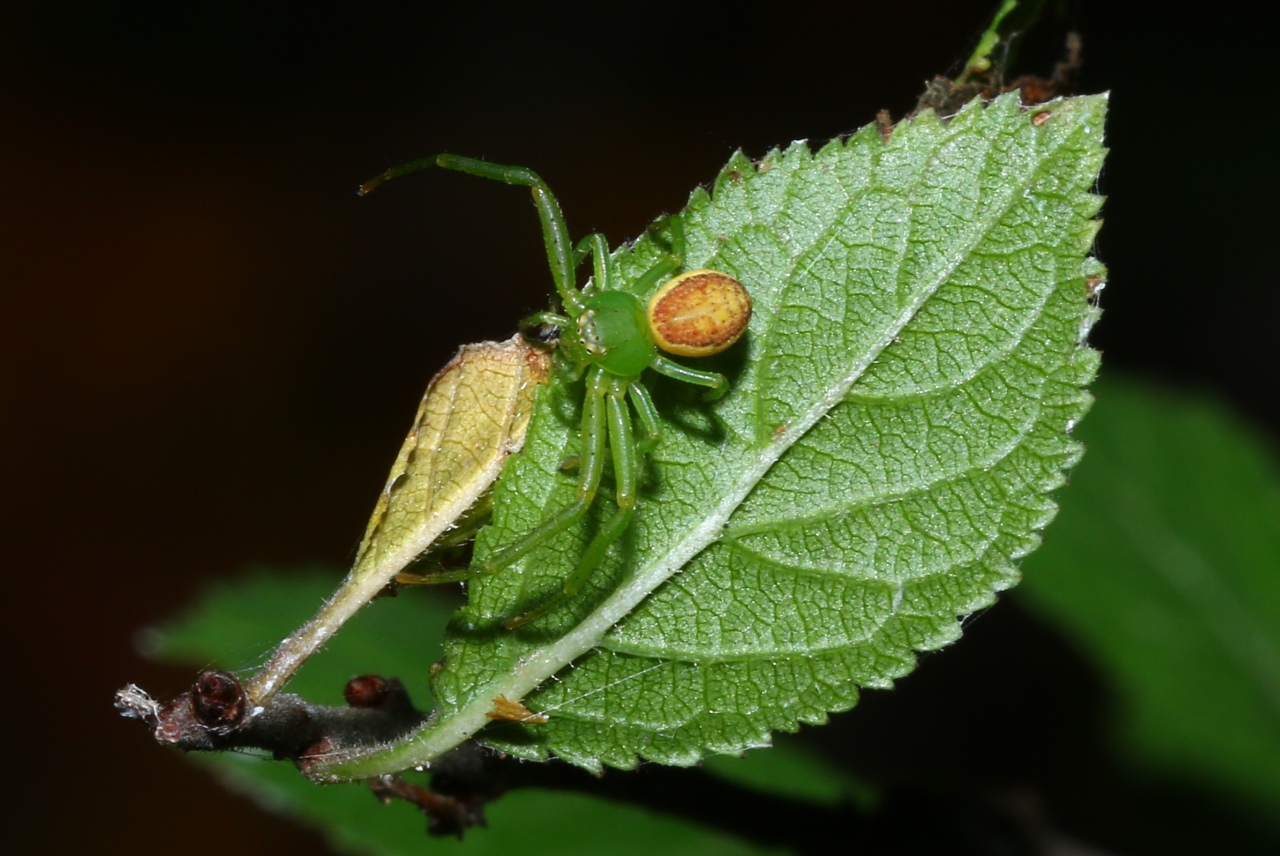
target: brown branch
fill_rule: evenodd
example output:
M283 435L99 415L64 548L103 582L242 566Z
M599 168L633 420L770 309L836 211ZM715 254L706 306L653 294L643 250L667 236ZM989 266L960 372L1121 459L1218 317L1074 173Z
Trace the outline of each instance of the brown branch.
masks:
M201 672L191 689L163 705L132 684L116 694L116 707L123 717L141 720L152 728L155 741L189 751L213 751L238 748L257 748L271 752L275 758L292 760L302 765L321 748L332 751L389 742L401 737L424 720L398 679L367 675L352 680L345 689L348 707L313 704L296 695L280 693L263 707L253 708L239 679L226 671Z

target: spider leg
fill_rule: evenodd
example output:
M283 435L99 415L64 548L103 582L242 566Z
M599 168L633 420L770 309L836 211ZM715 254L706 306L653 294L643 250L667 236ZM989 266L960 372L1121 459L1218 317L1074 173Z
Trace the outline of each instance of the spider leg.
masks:
M662 431L657 410L647 389L638 381L632 381L628 386L628 391L646 436L637 443L637 449L642 454L647 454L655 449L661 438Z
M686 246L682 222L679 216L667 216L659 222L667 228L669 247L668 253L657 263L638 278L629 289L634 293L642 295L649 295L658 283L664 281L683 267ZM651 228L651 232L657 230L657 223Z
M521 321L521 329L526 332L545 324L557 326L561 332L557 345L562 357L557 363L562 368L568 368L567 377L577 380L591 361L590 355L583 348L577 335L576 319L585 306L585 299L592 293L611 288L612 267L607 242L603 235L596 233L583 238L575 249L573 259L575 267L589 256L593 256L593 277L588 287L577 293L584 300L572 317L551 312L537 312Z
M590 292L598 292L608 290L612 287L612 267L607 240L601 233L593 233L582 239L575 249L575 258L579 263L589 255L593 256L593 275L590 287ZM585 294L589 291L585 287L581 292Z
M560 591L520 615L509 618L503 622L504 629L514 629L543 616L553 608L576 594L598 565L609 547L625 532L632 519L637 497L640 452L634 438L630 416L626 404L626 397L630 382L619 377L603 377L607 388L603 397L607 416L607 429L610 452L612 456L616 483L616 494L618 509L603 525L582 554L577 565Z
M599 367L593 367L589 374L580 432L581 446L579 483L575 500L559 512L487 559L476 576L495 573L519 560L546 540L569 528L587 512L593 501L601 480L605 458L606 428L606 399L610 385L610 378Z
M660 355L655 355L650 365L653 370L665 376L678 380L710 388L703 398L708 401L720 398L728 390L728 379L720 373L702 371L689 368Z
M582 311L584 300L575 286L574 269L574 254L568 230L558 201L540 176L528 168L500 165L477 159L447 154L442 154L417 160L390 169L361 185L359 193L365 195L387 180L433 167L462 172L470 175L529 188L532 193L542 226L545 247L555 286L566 309L575 316Z
M518 325L520 332L527 338L543 343L554 341L563 336L563 332L573 328L573 320L567 317L550 311L540 311L521 319ZM546 332L546 328L552 328L557 331L551 339Z
M532 314L521 320L520 325L523 328L534 328L545 324L558 327L564 329L572 326L572 320L565 316L549 311L541 311Z

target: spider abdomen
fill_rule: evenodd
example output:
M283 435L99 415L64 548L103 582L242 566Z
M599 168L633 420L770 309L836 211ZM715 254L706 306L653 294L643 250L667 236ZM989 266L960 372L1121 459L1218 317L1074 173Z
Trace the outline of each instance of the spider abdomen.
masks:
M734 344L746 330L751 316L751 297L741 283L723 272L711 270L694 270L682 274L670 280L655 292L648 304L648 320L656 345L669 353L684 356L706 356L722 352Z

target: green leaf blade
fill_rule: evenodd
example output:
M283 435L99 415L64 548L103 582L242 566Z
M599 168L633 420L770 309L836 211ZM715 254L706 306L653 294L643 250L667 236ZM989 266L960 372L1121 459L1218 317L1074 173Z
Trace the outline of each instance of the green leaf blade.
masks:
M1124 379L1104 379L1098 407L1080 432L1091 448L1088 462L1075 476L1047 548L1028 561L1028 585L1018 596L1061 627L1101 670L1119 702L1117 735L1130 757L1165 782L1195 783L1259 809L1259 816L1274 824L1280 804L1280 628L1280 472L1274 447L1215 401Z
M610 503L602 499L597 516L504 574L472 583L469 606L454 620L445 669L435 679L442 713L411 746L333 770L358 775L426 760L456 734L475 732L491 698L501 693L551 717L545 725L490 728L484 740L522 758L558 756L587 768L633 767L639 759L690 765L709 753L736 753L856 704L859 687L886 687L913 668L916 652L946 645L960 636L958 617L983 606L1018 579L1012 560L1031 551L1055 508L1047 496L1080 453L1066 434L1089 406L1081 388L1097 365L1081 341L1095 316L1085 279L1100 269L1085 258L1099 201L1091 190L1100 160L1105 96L1054 102L1050 120L1034 123L1013 97L968 106L946 124L928 113L897 128L887 142L873 126L813 153L800 143L755 165L735 156L710 194L696 192L683 216L689 240L688 266L726 270L748 285L756 305L746 345L701 364L730 375L732 391L712 408L672 383L655 385L667 433L651 457L637 521L579 596L517 634L495 630L497 621L558 588ZM511 462L497 490L493 523L481 536L478 555L499 546L570 501L574 476L554 472L575 441L575 388L555 384L541 400L524 454ZM644 238L617 256L623 278L634 279L652 264L660 250Z

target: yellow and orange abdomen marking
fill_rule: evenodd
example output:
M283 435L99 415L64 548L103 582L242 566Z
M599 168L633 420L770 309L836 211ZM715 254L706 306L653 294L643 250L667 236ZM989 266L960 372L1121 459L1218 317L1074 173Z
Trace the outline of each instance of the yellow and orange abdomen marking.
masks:
M682 274L665 283L650 299L647 312L656 344L664 351L681 356L706 356L721 352L733 345L747 329L751 314L751 297L741 283L723 272L708 270L694 270Z

